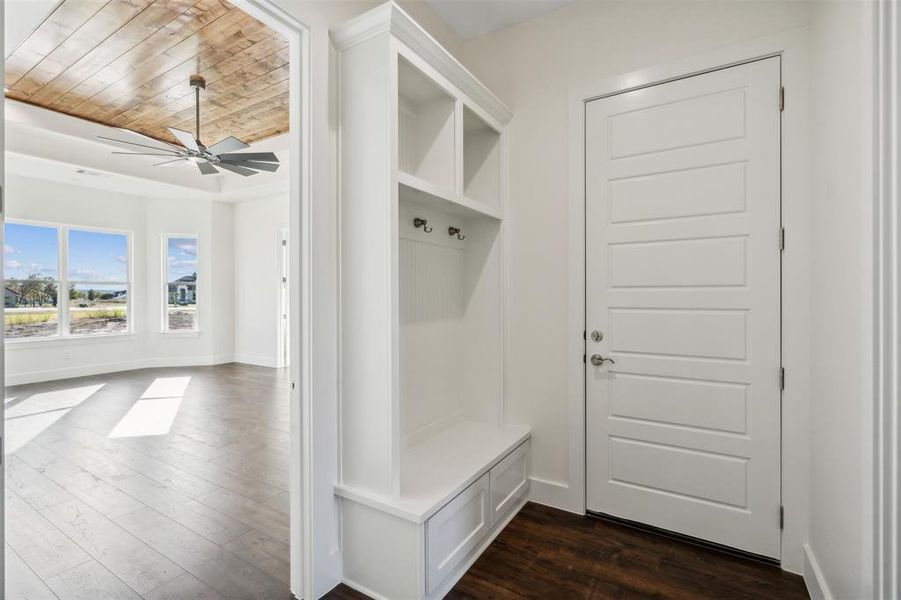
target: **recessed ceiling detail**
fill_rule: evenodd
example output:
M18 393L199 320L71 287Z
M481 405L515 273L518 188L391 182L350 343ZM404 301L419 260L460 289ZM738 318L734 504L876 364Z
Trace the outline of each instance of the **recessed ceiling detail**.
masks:
M5 84L6 97L107 125L130 129L162 141L175 141L166 127L194 130L194 91L188 84L190 75L199 74L208 82L203 102L201 135L208 144L232 135L250 143L288 131L288 39L223 0L64 0L6 60Z

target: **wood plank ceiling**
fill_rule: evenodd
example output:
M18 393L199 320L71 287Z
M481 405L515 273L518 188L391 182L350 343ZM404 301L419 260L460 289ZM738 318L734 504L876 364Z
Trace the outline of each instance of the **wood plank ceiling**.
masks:
M6 97L114 127L124 127L164 141L174 141L165 126L194 132L194 94L188 83L191 74L199 74L207 80L206 92L201 92L201 139L207 146L230 135L249 143L288 131L288 41L276 32L223 0L63 0L46 20L6 59L5 88Z

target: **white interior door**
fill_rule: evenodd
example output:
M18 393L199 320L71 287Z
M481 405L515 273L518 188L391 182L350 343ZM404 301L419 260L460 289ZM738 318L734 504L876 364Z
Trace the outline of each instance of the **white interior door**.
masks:
M586 132L587 504L589 510L639 522L769 557L780 556L780 60L770 58L588 102Z

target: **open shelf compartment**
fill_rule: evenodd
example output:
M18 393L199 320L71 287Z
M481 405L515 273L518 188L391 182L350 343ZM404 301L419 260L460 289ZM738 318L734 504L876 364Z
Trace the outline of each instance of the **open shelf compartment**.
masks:
M500 208L501 186L500 133L469 108L464 106L463 115L463 195L470 200L492 207L496 210Z
M400 170L438 187L453 190L455 177L455 99L400 55L398 61L398 166Z

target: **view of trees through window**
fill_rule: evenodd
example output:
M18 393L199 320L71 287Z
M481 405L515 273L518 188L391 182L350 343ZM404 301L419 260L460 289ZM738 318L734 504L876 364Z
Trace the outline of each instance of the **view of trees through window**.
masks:
M56 227L48 227L6 223L4 231L4 259L5 269L4 312L5 334L7 338L47 337L57 335L59 331L58 290L59 235Z
M68 317L69 333L74 335L127 332L128 287L128 257L127 236L120 234L70 229L68 233L67 277L68 299Z
M4 260L5 270L4 325L7 338L36 338L53 336L107 334L128 331L129 270L127 234L81 230L64 227L7 222L4 226ZM67 272L60 273L60 260L68 265ZM60 289L69 291L60 297Z
M166 286L165 295L167 299L164 320L164 328L168 330L197 330L197 239L193 237L182 237L166 236L165 240L166 258Z

